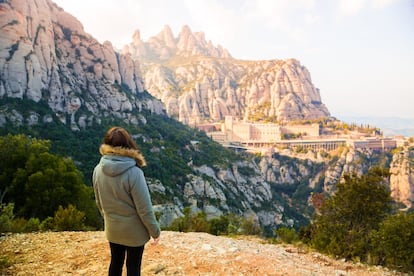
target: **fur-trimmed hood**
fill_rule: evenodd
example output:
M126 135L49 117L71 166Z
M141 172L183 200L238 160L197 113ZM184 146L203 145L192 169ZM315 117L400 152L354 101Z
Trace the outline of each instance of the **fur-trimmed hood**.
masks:
M130 149L121 147L113 147L109 145L103 143L100 147L99 151L100 151L101 155L115 155L133 158L135 160L138 167L142 167L146 166L146 162L144 157L139 150Z

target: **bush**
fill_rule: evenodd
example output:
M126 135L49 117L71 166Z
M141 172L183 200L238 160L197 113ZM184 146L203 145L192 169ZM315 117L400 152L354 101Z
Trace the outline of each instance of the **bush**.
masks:
M384 183L384 180L387 175L381 170L374 168L368 174L361 177L355 176L345 176L345 182L337 184L337 191L332 197L325 201L314 221L311 244L316 249L334 256L350 259L359 259L364 261L367 256L369 249L369 233L373 230L378 229L379 225L387 215L391 212L392 202L389 189Z
M414 214L400 213L387 217L380 225L378 231L373 231L370 236L372 241L371 243L372 247L371 260L374 264L380 264L388 267L395 268L405 271L414 271Z
M17 233L24 232L32 232L40 230L40 222L38 218L31 218L27 221L26 219L22 218L15 218L14 213L14 203L9 203L7 204L2 204L0 207L0 233L9 232L13 232Z
M178 218L174 220L169 228L169 229L173 231L188 232L208 232L209 228L205 213L201 212L194 214L191 213L191 208L187 207L183 210L184 216L185 217Z
M20 218L15 218L12 222L12 227L11 232L20 233L25 232L26 227L27 223L27 220L19 217Z
M216 235L236 235L240 234L249 235L256 235L261 233L260 225L252 217L248 218L241 218L232 213L208 220L204 212L191 213L191 208L187 207L183 209L184 216L174 220L168 228L167 230L185 232L204 232Z
M85 216L84 212L77 210L74 206L70 204L67 208L62 208L64 207L60 206L59 207L55 214L54 219L54 229L58 231L75 231L84 230L85 228L84 222L85 220Z
M54 228L54 219L52 217L48 217L42 221L40 225L40 230L44 231L53 230Z
M200 212L192 216L191 217L190 222L190 226L189 231L198 232L208 232L209 228L208 222L207 221L206 214L202 212Z
M248 217L250 218L246 218L242 219L240 227L240 233L246 235L257 235L261 233L261 229L259 223L255 221L254 217Z
M228 233L229 220L227 216L222 215L218 218L214 218L209 221L209 233L213 234L214 235L227 235Z
M25 232L35 232L40 230L40 220L37 218L31 218L26 222Z
M14 208L14 204L12 203L8 203L10 204L1 204L0 207L0 233L11 232L12 230L14 216L13 212Z
M293 228L283 227L281 227L275 231L275 233L277 237L278 240L291 244L292 243L298 241L298 236L296 232Z
M0 274L4 270L8 268L13 265L13 263L8 256L0 256ZM0 275L4 275L6 274L2 274Z

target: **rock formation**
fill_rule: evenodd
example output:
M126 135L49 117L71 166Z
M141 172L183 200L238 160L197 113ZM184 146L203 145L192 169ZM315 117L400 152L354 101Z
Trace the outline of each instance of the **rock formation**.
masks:
M206 41L203 33L193 33L186 25L176 39L168 26L156 36L143 43L138 30L134 33L133 42L124 48L121 54L115 51L110 42L100 44L90 35L84 32L82 24L49 0L2 0L0 4L0 99L4 102L10 98L29 100L49 107L54 112L42 115L32 110L18 110L11 108L3 108L0 113L0 128L10 121L16 125L35 125L41 122L50 123L56 118L78 130L100 121L103 116L114 116L134 125L146 120L140 111L145 110L158 114L165 112L189 125L222 120L227 114L253 121L267 120L282 121L328 117L329 112L321 100L319 91L312 83L309 71L296 60L243 61L232 58L226 49ZM346 172L364 173L369 165L361 162L361 153L350 149L342 152L337 161L330 164L328 160L304 161L283 158L277 155L264 157L258 161L242 159L225 168L219 168L214 163L197 166L189 165L193 173L186 176L187 182L181 187L166 187L158 179L149 179L148 184L153 193L176 195L174 201L155 206L163 215L161 219L165 225L182 215L183 206L191 206L194 211L204 211L208 217L214 217L229 211L244 215L251 215L264 226L286 225L293 226L298 222L285 214L287 208L295 209L292 198L283 190L294 191L300 188L313 190L316 185L321 185L324 191L330 193L334 191L334 186ZM409 153L395 156L391 168L391 188L393 196L409 207L413 200L413 179L409 161ZM157 100L145 93L144 80L146 88ZM288 205L277 198L287 198Z
M36 102L45 101L54 112L61 118L62 122L71 124L75 130L94 120L90 114L99 115L108 110L120 117L124 117L134 109L146 108L158 113L163 112L163 106L152 98L137 99L144 90L144 85L139 62L126 55L121 55L115 52L110 42L100 43L90 35L84 32L82 24L74 17L49 0L38 0L28 1L10 0L0 2L0 98L16 98L32 100ZM10 113L5 120L11 120ZM70 122L66 122L66 117L71 118Z
M222 120L227 114L251 121L271 120L282 122L301 119L312 119L330 116L328 110L321 100L319 91L312 83L309 71L296 60L243 61L232 58L228 52L220 46L214 47L210 41L206 42L203 33L192 33L188 26L184 26L178 37L174 38L171 30L167 25L161 33L145 42L141 40L139 30L134 33L132 42L123 48L123 53L130 53L134 59L141 60L146 86L149 92L165 104L168 114L189 125Z
M412 168L414 152L405 147L403 150L394 154L390 167L390 184L391 194L394 199L404 204L407 209L412 207L414 200L414 172Z
M123 47L122 53L131 53L135 59L142 60L164 61L172 58L176 56L186 57L199 56L208 56L218 58L231 58L229 52L221 46L215 47L210 40L208 43L205 39L205 34L202 32L195 32L194 34L188 26L184 26L177 38L174 38L172 31L167 24L162 31L157 35L151 38L146 42L142 41L139 30L136 30L133 35L133 42Z

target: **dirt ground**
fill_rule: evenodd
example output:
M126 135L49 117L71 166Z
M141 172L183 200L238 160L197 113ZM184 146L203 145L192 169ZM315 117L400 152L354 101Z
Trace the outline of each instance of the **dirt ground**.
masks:
M163 231L158 245L147 244L144 253L142 271L144 275L241 275L338 275L404 275L379 267L375 267L335 260L321 254L290 245L272 244L266 243L258 238L248 237L231 238L227 237L219 237L203 233L186 233ZM0 253L1 267L10 266L1 270L0 275L107 275L107 269L110 258L109 247L103 232L48 232L44 233L13 234L0 237Z

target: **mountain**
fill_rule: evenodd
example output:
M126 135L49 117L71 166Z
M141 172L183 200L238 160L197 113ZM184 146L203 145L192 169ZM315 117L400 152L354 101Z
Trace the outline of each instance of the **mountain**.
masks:
M194 212L203 211L210 217L231 213L253 217L257 223L270 227L278 224L301 225L306 223L307 217L299 210L303 204L295 206L277 193L265 179L254 157L238 155L214 142L203 133L188 127L167 116L164 104L149 94L145 89L139 61L132 59L131 55L116 52L110 42L100 43L84 30L82 24L74 17L49 0L35 0L31 1L7 0L0 3L0 135L23 133L32 137L51 140L52 150L59 154L72 158L85 176L85 183L90 184L91 173L99 158L98 147L105 132L112 124L126 127L138 142L147 160L145 172L157 212L161 213L161 223L168 225L173 219L182 216L184 207L191 207ZM297 164L292 164L292 171L298 172ZM226 50L215 52L219 55L226 55ZM7 192L3 200L9 200Z
M126 55L117 54L109 41L102 44L85 32L81 23L73 16L65 12L51 1L42 0L28 1L1 1L0 20L1 29L0 44L0 97L27 99L36 102L44 101L63 123L70 124L73 129L84 128L98 120L110 110L113 115L122 118L127 117L133 109L147 109L159 114L164 113L162 103L146 95L139 63ZM13 115L7 112L3 112L2 121L13 119ZM39 118L38 114L32 114L32 120L50 120L50 118ZM133 116L128 122L138 121Z
M203 33L197 32L193 33L188 26L184 26L178 36L174 37L170 28L166 25L160 33L144 42L137 31L133 34L133 41L122 49L122 53L129 54L135 59L141 61L142 68L146 89L155 97L161 100L165 105L168 114L182 122L191 125L221 121L228 115L236 116L251 121L258 121L269 120L280 122L296 120L321 118L331 116L327 108L322 102L319 91L312 83L310 72L295 59L281 60L248 61L234 59L222 46L214 47L211 41L207 42Z
M221 46L214 47L211 41L206 41L204 32L192 32L189 26L185 25L176 39L174 37L171 29L167 24L162 31L157 35L150 38L147 42L143 42L140 36L140 31L136 30L132 36L133 42L129 45L124 46L123 52L130 53L136 58L140 60L147 60L162 61L170 59L175 56L187 57L198 56L208 56L218 58L232 58L229 52Z
M298 227L307 224L314 210L310 200L312 193L333 193L336 184L344 174L355 171L360 175L377 163L389 169L393 156L401 153L379 153L368 150L357 150L347 147L331 153L308 150L304 158L295 154L269 153L260 154L236 153L212 141L206 134L179 122L174 117L187 124L221 120L225 115L236 115L252 121L266 120L283 121L318 118L329 116L328 110L322 102L318 89L313 86L308 70L296 60L246 61L234 59L224 48L205 41L204 34L191 32L186 26L176 39L167 29L147 42L142 42L137 32L134 41L119 54L108 41L102 44L84 31L81 22L49 0L2 0L0 6L0 135L22 133L38 138L49 139L55 152L73 159L85 176L85 183L90 184L90 174L99 157L98 148L106 129L113 125L127 127L140 146L148 162L145 172L157 212L161 214L161 223L167 225L176 218L183 216L183 210L189 206L193 212L203 211L209 218L231 213L253 219L271 234L274 228L280 225ZM398 197L409 206L413 194L411 173L404 164L411 162L413 149L407 146L408 153L393 163L393 169L399 176L396 185L401 188Z

